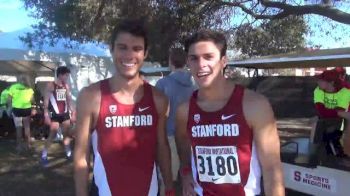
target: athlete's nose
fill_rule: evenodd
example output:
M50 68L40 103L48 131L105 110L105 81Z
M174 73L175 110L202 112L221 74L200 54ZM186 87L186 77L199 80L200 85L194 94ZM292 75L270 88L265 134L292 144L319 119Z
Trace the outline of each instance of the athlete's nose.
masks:
M129 49L124 53L124 59L127 60L132 60L133 56L133 51Z
M203 68L207 66L207 62L203 57L199 57L198 60L197 64L198 62L198 67L199 69Z

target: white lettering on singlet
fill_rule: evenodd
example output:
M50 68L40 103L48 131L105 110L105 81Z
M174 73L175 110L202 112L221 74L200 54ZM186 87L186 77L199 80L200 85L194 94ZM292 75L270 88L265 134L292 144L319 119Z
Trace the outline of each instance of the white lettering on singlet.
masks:
M135 127L144 126L152 126L153 124L153 119L152 115L132 115L128 116L109 116L105 117L105 124L106 128L125 127L130 127L137 126Z
M238 124L210 124L208 125L200 125L192 126L191 131L192 129L192 137L217 137L215 136L224 137L230 137L239 136L239 128Z

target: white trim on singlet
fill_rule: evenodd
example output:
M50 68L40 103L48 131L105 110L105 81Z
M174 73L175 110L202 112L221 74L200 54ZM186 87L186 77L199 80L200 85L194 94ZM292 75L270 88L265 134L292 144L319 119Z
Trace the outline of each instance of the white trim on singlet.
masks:
M96 130L94 130L91 137L94 154L94 161L93 172L95 185L97 186L99 195L104 196L110 196L112 195L109 186L106 174L105 168L102 161L101 157L98 151L98 135Z
M150 184L149 193L148 191L148 196L154 196L158 194L158 182L157 175L156 164L154 163L153 171L152 174L152 178Z
M52 92L50 95L50 100L49 100L56 114L59 114L59 111L56 100Z
M67 101L65 105L65 109L64 113L67 113L68 112L68 108L67 104L68 106Z
M191 160L192 174L194 183L194 187L195 191L199 196L203 196L203 189L199 184L197 180L197 173L198 175L197 170L195 162L194 155L192 147L191 148Z
M256 146L254 141L253 139L252 146L252 152L251 157L249 174L247 182L245 186L244 187L245 194L246 196L250 196L259 195L261 192L260 184L261 180L261 166L259 161L258 156L256 149Z
M56 114L60 114L60 111L59 111L57 103L53 92L52 94L51 92L49 100L52 106L55 111ZM64 113L67 113L68 112L67 101L65 104L65 108Z

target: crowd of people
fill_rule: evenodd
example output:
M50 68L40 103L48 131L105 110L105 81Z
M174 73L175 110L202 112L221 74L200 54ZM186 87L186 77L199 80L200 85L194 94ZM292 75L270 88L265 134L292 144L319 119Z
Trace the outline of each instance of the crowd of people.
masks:
M70 71L67 67L57 67L55 81L47 84L44 93L43 119L49 127L49 134L42 151L40 163L46 167L49 163L48 153L50 145L60 127L63 131L64 137L63 142L67 159L74 157L74 174L76 195L157 195L160 189L160 195L176 195L175 185L181 183L183 196L196 195L260 195L264 191L266 195L285 195L282 167L280 156L280 143L275 118L269 101L262 95L235 83L224 76L224 70L227 65L227 40L222 33L210 30L201 30L194 33L185 40L184 49L172 48L169 52L169 63L171 74L159 80L155 87L146 82L140 74L141 67L148 54L149 46L147 30L142 22L135 20L123 20L111 31L110 50L116 71L113 76L83 88L79 93L76 107L73 103L68 82ZM343 118L350 121L349 107L350 99L349 86L344 79L345 71L338 68L324 72L318 76L318 85L314 93L314 100L319 118ZM30 118L33 113L33 100L34 92L29 82L23 77L19 77L18 82L1 93L1 112L13 116L16 127L18 150L31 148L30 131ZM349 153L347 131L349 123L344 128L344 139L345 153ZM74 132L75 140L74 153L71 146L72 135L70 127L73 122L76 126ZM93 177L90 185L90 154L93 154ZM21 138L24 130L25 139Z

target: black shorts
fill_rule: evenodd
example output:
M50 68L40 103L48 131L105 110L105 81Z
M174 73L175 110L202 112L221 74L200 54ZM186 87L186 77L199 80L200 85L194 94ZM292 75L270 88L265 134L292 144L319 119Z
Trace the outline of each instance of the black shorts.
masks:
M32 110L31 108L23 109L13 108L12 111L15 117L26 117L31 116L31 110Z
M50 113L51 121L61 123L65 121L70 119L70 117L69 112L61 114L57 114L56 112L52 111Z

